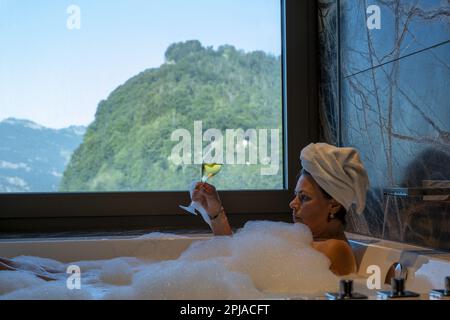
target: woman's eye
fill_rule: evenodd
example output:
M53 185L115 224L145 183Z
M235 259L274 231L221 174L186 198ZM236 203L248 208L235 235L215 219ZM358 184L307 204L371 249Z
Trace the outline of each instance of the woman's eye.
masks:
M309 200L310 200L310 198L304 195L299 195L299 197L301 201L301 202L305 202Z

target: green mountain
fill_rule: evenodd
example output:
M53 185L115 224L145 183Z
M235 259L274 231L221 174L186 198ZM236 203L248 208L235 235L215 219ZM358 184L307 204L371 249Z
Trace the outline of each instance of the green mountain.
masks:
M166 51L165 63L158 68L148 69L130 79L113 91L106 100L100 102L93 122L88 128L82 143L74 153L65 171L59 191L128 191L151 190L186 190L190 181L201 178L199 165L176 166L169 158L173 147L178 143L170 140L172 131L183 127L193 133L194 121L202 120L204 129L215 128L225 133L225 129L252 128L281 129L281 58L258 51L246 53L228 45L221 46L215 50L211 47L203 47L198 40L172 44ZM260 176L260 165L226 165L221 173L213 178L213 183L222 189L282 188L281 168L277 175Z

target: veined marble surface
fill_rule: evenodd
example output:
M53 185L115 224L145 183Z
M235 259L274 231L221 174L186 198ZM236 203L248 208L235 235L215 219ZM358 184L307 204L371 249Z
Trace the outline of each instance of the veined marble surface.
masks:
M324 0L319 7L319 19L323 27L320 34L322 65L321 98L325 139L333 143L340 130L343 145L357 147L368 171L371 185L366 208L363 219L353 214L349 217L350 230L388 239L448 250L450 250L450 201L425 201L421 198L395 199L383 197L383 187L422 187L422 180L450 180L450 1L425 0L410 1L404 0L368 1L341 0L340 45L341 68L340 73L334 61L326 61L337 57L337 16L332 14L337 11L337 1ZM378 5L381 10L381 29L369 30L366 26L367 10L368 5ZM339 129L338 112L340 98L341 124Z
M347 76L382 64L450 40L450 3L446 0L377 0L373 1L357 0L341 0L341 36L343 76ZM377 5L380 9L380 29L370 29L365 26L373 14L366 12L370 5Z

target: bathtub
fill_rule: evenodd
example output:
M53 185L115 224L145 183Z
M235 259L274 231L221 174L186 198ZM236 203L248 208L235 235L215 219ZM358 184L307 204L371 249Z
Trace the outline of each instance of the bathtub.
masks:
M354 291L366 295L370 299L382 299L376 292L391 289L385 282L387 275L393 264L399 262L407 269L406 289L415 291L421 295L417 299L427 300L434 298L429 296L429 291L434 288L441 290L444 286L444 280L446 276L450 276L450 254L425 248L348 233L347 236L355 254L358 268L356 273L342 278L354 280ZM195 234L183 235L161 234L157 233L138 237L134 236L72 238L0 240L0 257L12 258L20 255L35 256L57 260L66 263L83 260L101 260L119 257L135 257L158 261L175 259L194 242L209 239L212 234ZM274 295L272 299L326 299L325 295L310 296L300 294L296 295ZM380 280L377 287L376 276ZM369 287L368 282L372 283L372 287Z

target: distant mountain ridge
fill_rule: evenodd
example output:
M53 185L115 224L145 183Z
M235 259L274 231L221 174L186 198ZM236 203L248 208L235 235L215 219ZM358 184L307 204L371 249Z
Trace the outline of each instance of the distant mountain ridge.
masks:
M42 130L49 130L59 132L72 133L77 135L81 135L81 136L85 134L87 127L83 126L81 126L73 125L66 128L58 129L49 128L38 124L30 120L24 119L19 119L11 117L0 121L0 124L7 124L21 126L26 127L31 129Z
M8 118L0 121L0 192L54 192L58 191L58 187L65 168L73 152L81 143L86 130L85 126L72 126L61 129L57 129L47 128L32 121L25 119Z

